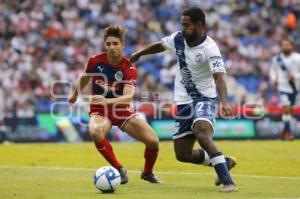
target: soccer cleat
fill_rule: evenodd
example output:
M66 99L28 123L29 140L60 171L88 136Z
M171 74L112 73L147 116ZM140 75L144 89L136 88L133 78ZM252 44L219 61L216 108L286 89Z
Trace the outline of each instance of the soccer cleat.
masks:
M229 185L224 185L220 190L220 192L228 193L229 192L233 192L238 190L238 187L234 184L227 184Z
M141 180L142 179L151 183L162 183L158 177L157 177L152 173L146 173L142 172L141 176Z
M129 180L127 174L127 170L123 167L122 167L119 169L118 170L120 174L121 180L121 184L126 184L128 181Z
M236 159L233 157L230 156L225 158L226 160L226 164L228 168L229 172L235 165L237 165ZM217 176L216 180L215 181L215 185L218 186L222 184L222 183L221 179Z

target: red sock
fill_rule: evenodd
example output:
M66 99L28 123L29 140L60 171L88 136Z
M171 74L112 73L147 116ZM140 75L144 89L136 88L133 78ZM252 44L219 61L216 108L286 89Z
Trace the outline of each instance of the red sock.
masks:
M101 143L97 142L94 142L95 145L100 154L114 167L117 169L120 169L122 166L118 161L113 151L112 145L110 143L107 139L104 139Z
M152 173L153 168L157 158L159 149L151 149L147 147L146 146L144 153L145 162L144 169L144 173Z

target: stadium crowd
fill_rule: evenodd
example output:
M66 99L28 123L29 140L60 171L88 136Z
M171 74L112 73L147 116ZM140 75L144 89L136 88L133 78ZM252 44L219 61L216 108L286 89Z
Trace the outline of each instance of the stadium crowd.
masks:
M272 90L268 81L268 73L271 57L280 51L278 42L287 35L294 38L296 48L300 50L300 1L296 0L213 0L209 1L203 0L109 0L22 0L20 1L1 1L0 8L0 93L4 103L4 112L7 117L15 113L18 117L31 117L37 112L46 112L50 110L51 102L57 100L65 100L67 96L60 99L55 96L68 94L68 81L74 85L77 77L82 72L88 57L103 50L103 29L110 24L122 24L127 28L125 54L129 55L136 50L169 34L180 29L180 13L185 6L192 5L197 5L206 11L208 34L217 41L226 64L229 78L231 78L245 89L247 94L252 95L257 99L267 101L272 98ZM174 81L176 58L169 55L160 55L146 58L139 62L139 84L136 97L136 101L172 101L172 85ZM231 101L236 102L246 97L229 91Z

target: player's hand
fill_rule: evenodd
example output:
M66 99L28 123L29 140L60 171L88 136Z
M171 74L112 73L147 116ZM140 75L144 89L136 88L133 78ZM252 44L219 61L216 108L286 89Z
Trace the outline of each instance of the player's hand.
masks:
M221 116L224 117L232 119L235 117L235 114L231 107L227 102L223 102L223 104L221 101L220 105L221 111Z
M75 103L77 99L77 95L73 95L75 94L71 95L68 99L68 102L72 104L74 104Z
M129 60L130 63L134 63L134 62L138 61L141 56L138 52L133 53L130 57Z
M94 95L92 96L90 102L91 100L91 104L106 104L107 102L106 98L101 95Z

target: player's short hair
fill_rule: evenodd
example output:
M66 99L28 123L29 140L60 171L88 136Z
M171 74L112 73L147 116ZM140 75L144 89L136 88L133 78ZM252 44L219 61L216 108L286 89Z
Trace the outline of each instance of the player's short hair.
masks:
M104 39L105 41L107 37L111 36L119 38L120 40L124 40L124 38L125 28L123 26L119 25L112 25L108 26L106 29L105 27Z
M192 8L188 8L184 10L183 9L182 16L189 16L191 21L194 23L196 23L200 21L201 23L202 21L203 26L205 25L206 21L205 13L204 12L201 8L197 7L190 7Z

